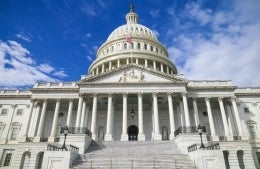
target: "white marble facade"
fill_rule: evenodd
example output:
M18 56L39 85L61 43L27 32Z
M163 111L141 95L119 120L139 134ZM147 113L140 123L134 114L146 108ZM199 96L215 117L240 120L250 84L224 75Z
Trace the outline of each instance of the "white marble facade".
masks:
M128 141L132 139L138 141L175 140L174 132L181 126L205 126L210 141L228 141L229 145L243 143L248 145L253 156L255 166L259 168L260 150L260 88L240 88L233 85L231 81L191 81L178 74L175 65L169 60L167 51L152 32L144 26L137 23L139 17L131 10L126 16L127 23L115 29L109 36L107 40L99 49L97 53L97 58L89 68L89 75L84 75L79 82L65 82L57 83L50 82L36 83L31 90L0 90L0 146L1 166L17 168L21 165L27 165L31 168L40 165L42 154L46 149L46 141L53 144L60 136L60 128L66 126L88 128L92 133L92 139L98 141ZM126 42L126 38L131 34L131 43ZM8 154L12 154L8 163ZM30 157L30 164L25 162Z

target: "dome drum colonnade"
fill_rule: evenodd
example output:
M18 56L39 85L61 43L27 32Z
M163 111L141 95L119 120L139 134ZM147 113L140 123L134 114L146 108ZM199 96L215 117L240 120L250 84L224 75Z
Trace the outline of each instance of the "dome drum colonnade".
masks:
M89 69L89 75L98 75L107 71L126 65L130 63L134 63L142 66L169 74L176 74L177 70L168 57L168 53L164 46L159 42L154 34L151 30L146 27L142 25L137 23L138 19L138 16L132 9L126 16L127 23L115 29L109 36L106 42L98 49L97 56L97 60L93 62Z

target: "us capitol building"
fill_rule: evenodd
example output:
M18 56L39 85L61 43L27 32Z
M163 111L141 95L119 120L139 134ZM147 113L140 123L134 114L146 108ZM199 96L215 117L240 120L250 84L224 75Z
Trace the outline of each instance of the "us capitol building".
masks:
M109 35L107 39L98 49L96 59L89 68L87 75L83 75L78 82L36 82L30 90L0 90L0 167L8 169L44 169L51 168L55 169L82 168L132 168L196 169L251 169L260 168L260 127L260 88L241 88L233 85L231 81L200 81L188 80L178 73L175 65L170 61L167 49L158 40L154 33L148 28L138 23L138 17L132 4L130 10L126 15L126 24L118 27Z

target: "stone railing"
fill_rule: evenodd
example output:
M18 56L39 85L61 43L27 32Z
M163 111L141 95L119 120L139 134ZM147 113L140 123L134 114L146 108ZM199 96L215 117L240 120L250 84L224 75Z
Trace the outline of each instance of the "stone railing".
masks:
M195 86L201 86L199 87L208 86L232 86L232 81L221 81L217 80L213 81L206 80L202 81L190 81L188 84L188 86L192 87Z
M180 126L174 133L175 137L176 136L182 133L198 133L198 129L199 127L198 126ZM206 131L206 127L204 126L200 126L200 128L202 129L202 133L203 131L205 134Z
M71 145L66 145L66 148L64 148L60 145L56 145L48 144L47 146L47 150L50 151L70 151L76 153L78 153L79 149L78 147Z
M68 134L85 134L91 137L92 135L91 131L85 127L69 127ZM64 132L65 127L61 127L60 135L61 134L65 133Z
M34 88L69 88L67 87L72 88L78 88L77 84L75 83L77 82L36 82L33 87Z
M188 152L192 152L198 150L198 149L201 150L219 150L220 148L220 147L219 143L215 143L208 146L206 146L202 148L201 149L200 145L194 144L190 146L188 146Z
M29 90L0 90L0 94L3 95L30 95L31 93L31 91Z

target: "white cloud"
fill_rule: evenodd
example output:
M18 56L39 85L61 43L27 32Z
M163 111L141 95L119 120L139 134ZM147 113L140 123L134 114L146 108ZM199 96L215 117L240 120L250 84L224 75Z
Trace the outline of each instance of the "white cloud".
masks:
M160 10L158 9L154 10L152 10L148 13L154 18L158 18L160 15Z
M89 16L96 16L97 14L95 10L94 6L90 5L91 4L87 4L85 5L80 9Z
M32 36L32 35L28 33L21 32L17 34L16 33L16 37L23 40L27 42L31 42Z
M93 37L92 36L92 34L90 33L88 33L84 36L87 38Z
M85 57L89 60L87 61L93 61L92 57L88 55Z
M198 21L200 25L200 29L207 25L211 28L207 29L202 29L206 31L195 31L194 28L196 23L193 21L192 30L187 29L186 31L176 36L169 46L170 57L177 65L179 73L184 74L187 79L206 80L206 79L215 80L232 80L235 85L242 86L260 86L260 68L259 64L260 56L260 50L259 46L260 42L259 36L260 32L260 18L256 16L257 12L259 17L260 5L259 0L245 1L234 1L233 9L225 10L212 11L208 9L203 9L199 4L193 3L186 5L185 13L188 13L190 19Z
M67 74L62 70L58 71L56 71L52 74L55 76L61 78L67 77Z
M30 56L30 52L20 44L14 41L10 41L6 42L0 41L0 86L6 88L20 87L32 85L35 81L58 81L59 79L54 78L49 74L51 73L55 76L61 77L65 77L67 75L61 71L56 71L56 69L48 64L44 63L37 65L36 61L33 60Z

